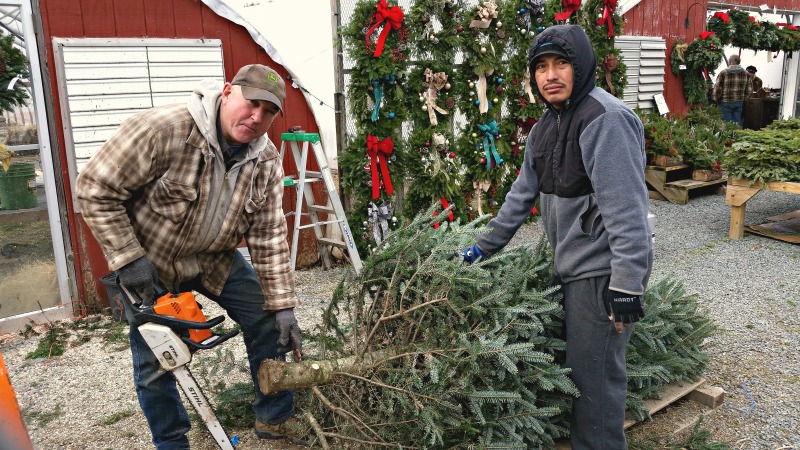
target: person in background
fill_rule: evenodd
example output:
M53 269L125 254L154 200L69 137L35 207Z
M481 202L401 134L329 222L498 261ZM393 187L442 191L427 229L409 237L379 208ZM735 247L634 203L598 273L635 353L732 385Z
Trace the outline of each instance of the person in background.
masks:
M728 59L728 67L719 73L714 88L714 99L721 111L723 120L736 123L741 127L743 126L743 119L742 114L744 101L752 95L753 91L752 77L741 67L739 55L730 55Z
M547 107L545 112L529 133L521 170L497 216L488 223L489 233L478 235L476 244L462 251L463 260L468 263L493 255L505 247L529 215L533 204L540 198L543 228L554 251L555 284L560 284L564 298L566 342L566 364L580 393L573 405L570 432L571 449L628 449L624 429L627 390L626 349L635 323L644 315L642 299L652 266L652 246L647 218L649 204L644 172L646 162L643 124L635 113L620 100L595 85L596 56L584 30L576 25L559 25L547 28L535 38L528 52L529 67L538 95Z
M297 358L301 357L302 342L294 308L299 304L287 240L287 227L282 209L283 171L277 149L266 134L277 114L284 110L285 82L275 70L259 64L243 66L232 80L221 86L214 80L201 81L186 103L153 108L128 118L90 160L77 178L76 189L82 215L101 247L111 270L116 271L121 284L139 293L146 307L152 304L154 293L165 288L173 293L195 291L218 303L242 329L254 388L255 433L263 439L285 439L303 446L291 390L264 396L258 387L258 370L262 360L280 358L292 350ZM190 420L170 372L164 372L136 326L130 326L130 337L136 393L158 450L189 449ZM247 243L252 265L236 250L243 238Z
M746 68L746 72L751 76L752 80L753 89L753 93L757 93L762 89L763 85L763 81L757 76L756 77L757 68L751 65Z

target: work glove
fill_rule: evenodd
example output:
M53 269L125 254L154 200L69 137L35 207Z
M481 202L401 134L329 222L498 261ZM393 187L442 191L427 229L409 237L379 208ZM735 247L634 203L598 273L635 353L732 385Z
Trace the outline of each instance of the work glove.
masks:
M645 315L642 306L642 295L635 295L627 294L608 288L605 299L610 318L614 321L617 332L623 332L623 325L634 323L638 321Z
M118 270L119 280L125 287L139 294L144 307L148 307L153 305L155 297L154 286L158 281L158 277L156 268L146 256L142 256Z
M301 359L302 351L301 331L294 313L293 307L275 312L275 317L276 323L280 333L278 340L278 353L285 353L291 350L294 354L298 361Z
M463 261L469 264L473 263L480 258L485 259L486 257L479 247L477 245L473 245L465 249L460 251L462 258L463 256Z

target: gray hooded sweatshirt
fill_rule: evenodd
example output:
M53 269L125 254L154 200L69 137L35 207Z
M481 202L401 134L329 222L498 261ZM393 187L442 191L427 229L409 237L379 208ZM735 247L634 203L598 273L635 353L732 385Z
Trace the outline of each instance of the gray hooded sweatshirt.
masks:
M565 283L581 279L610 275L609 288L633 295L643 294L652 264L652 250L647 218L649 204L644 175L645 163L643 125L636 114L621 101L595 85L596 73L596 57L586 34L579 26L561 25L548 28L535 38L529 50L529 64L539 45L550 41L564 49L572 63L574 72L574 84L571 96L562 110L557 110L538 93L548 108L530 132L520 173L497 216L489 222L490 232L479 236L476 243L485 254L491 255L504 247L527 218L537 199L541 198L542 222L548 239L554 250L556 275Z

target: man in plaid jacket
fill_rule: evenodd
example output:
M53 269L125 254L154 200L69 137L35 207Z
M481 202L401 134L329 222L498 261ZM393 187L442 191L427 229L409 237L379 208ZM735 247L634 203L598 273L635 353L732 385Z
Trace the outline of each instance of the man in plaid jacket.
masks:
M277 72L263 65L255 64L242 67L232 81L221 86L209 79L195 88L187 103L152 108L128 118L91 159L77 179L76 189L82 215L101 247L111 270L117 271L121 284L140 293L146 307L152 303L155 291L166 289L172 292L197 291L222 306L231 318L241 326L255 389L255 434L264 439L286 439L301 445L305 443L295 429L293 393L289 391L264 396L257 387L260 362L292 352L299 358L302 345L294 308L298 303L287 241L287 227L282 209L283 171L277 149L266 134L286 98L285 83ZM135 326L131 326L130 335L135 385L140 404L152 432L152 440L158 450L189 450L190 419L181 401L173 375L160 370L159 363ZM245 239L252 260L252 267L236 248Z
M728 59L728 67L718 75L714 88L714 99L722 113L723 120L738 123L740 127L743 126L743 120L742 113L745 100L751 96L753 92L753 80L740 64L740 59L738 55L731 55Z

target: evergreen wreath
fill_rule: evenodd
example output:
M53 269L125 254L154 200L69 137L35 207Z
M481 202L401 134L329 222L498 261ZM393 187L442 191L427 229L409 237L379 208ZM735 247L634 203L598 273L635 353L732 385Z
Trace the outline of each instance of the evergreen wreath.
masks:
M750 16L749 12L737 9L731 9L728 13L730 20L734 27L734 32L731 38L730 44L736 47L748 49L759 50L763 49L760 45L760 38L761 26L756 21L754 17Z
M730 16L727 12L718 11L708 19L706 29L711 32L714 32L723 44L729 44L731 41L736 31L736 27L733 21L732 22Z
M698 104L707 102L709 92L713 87L710 78L724 57L723 45L713 32L706 32L700 37L695 39L688 45L681 41L676 41L671 52L671 68L673 73L683 75L684 96L689 104ZM685 70L681 68L685 65Z

